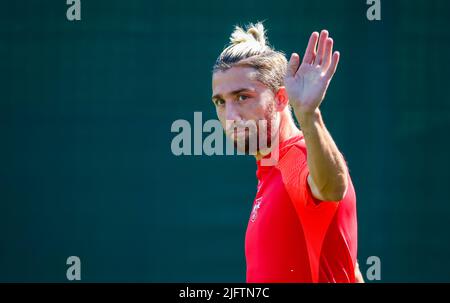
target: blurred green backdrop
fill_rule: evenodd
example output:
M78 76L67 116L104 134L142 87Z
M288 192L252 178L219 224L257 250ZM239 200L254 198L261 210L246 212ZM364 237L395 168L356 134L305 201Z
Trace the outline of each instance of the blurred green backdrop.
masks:
M450 281L450 243L449 239L450 203L445 191L448 185L450 105L445 85L449 77L450 30L448 1L381 1L381 21L367 21L365 0L341 1L271 1L267 0L229 1L155 1L81 0L81 21L69 22L66 18L66 0L48 1L1 1L0 20L0 281L66 281L66 259L73 254L81 258L82 281L191 282L245 282L244 234L256 186L254 159L250 157L200 156L175 157L171 152L171 123L178 118L193 121L193 111L202 111L204 121L216 117L211 101L211 67L216 57L225 45L234 25L264 19L271 44L287 53L304 50L311 31L328 28L341 55L341 62L322 108L326 124L348 161L358 198L359 234L359 258L362 271L367 269L365 261L370 255L381 258L381 277L384 282Z

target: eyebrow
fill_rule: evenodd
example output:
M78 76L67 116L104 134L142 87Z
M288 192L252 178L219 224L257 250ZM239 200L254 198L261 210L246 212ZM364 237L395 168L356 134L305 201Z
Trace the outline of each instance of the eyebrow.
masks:
M236 95L245 91L249 91L253 92L255 91L248 88L241 88L236 90L235 90L229 93L231 95ZM222 98L221 94L217 94L213 96L212 95L212 99Z

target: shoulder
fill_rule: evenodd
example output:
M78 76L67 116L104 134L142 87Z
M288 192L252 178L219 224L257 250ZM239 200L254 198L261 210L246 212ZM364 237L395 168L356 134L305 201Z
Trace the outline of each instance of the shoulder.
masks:
M307 154L306 144L305 144L304 140L299 140L294 142L288 146L286 146L281 150L280 154L280 158L278 162L278 168L283 169L288 167L291 168L299 168L303 167L306 162Z
M297 191L303 191L307 181L307 176L309 172L307 164L307 154L306 147L304 141L300 140L286 147L281 156L276 167L280 173L284 183L287 188L296 190Z

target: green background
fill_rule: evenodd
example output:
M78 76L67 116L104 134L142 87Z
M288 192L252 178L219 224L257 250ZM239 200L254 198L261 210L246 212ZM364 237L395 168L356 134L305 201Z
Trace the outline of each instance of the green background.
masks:
M81 0L81 21L69 22L66 18L67 1L1 1L0 16L0 282L36 281L45 282L66 281L66 258L73 255L80 256L82 281L109 282L245 282L244 234L256 187L254 158L239 156L174 156L171 152L171 123L179 118L193 122L194 111L202 111L204 121L216 117L211 101L211 67L235 25L264 20L271 44L287 53L295 51L302 53L312 30L328 29L341 53L341 62L322 107L325 123L347 159L357 194L359 227L359 261L364 274L368 256L380 256L382 282L450 281L450 202L448 196L450 104L448 94L450 36L449 1L381 1L381 21L367 21L367 1L268 1L131 1Z

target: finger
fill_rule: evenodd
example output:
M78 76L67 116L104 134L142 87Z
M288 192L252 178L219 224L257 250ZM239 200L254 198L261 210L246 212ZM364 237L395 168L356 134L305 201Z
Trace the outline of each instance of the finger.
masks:
M287 76L294 77L299 67L300 62L300 58L298 54L296 53L292 53L290 60L289 60L287 72Z
M326 30L322 30L319 38L319 42L316 56L314 62L315 65L320 65L323 60L324 51L325 47L325 43L328 37L328 31Z
M333 44L333 39L328 37L325 43L325 47L324 51L323 60L321 64L323 70L327 70L330 64L331 60Z
M333 76L337 68L338 62L339 62L340 54L337 50L333 55L332 58L331 64L326 73L325 76L329 81Z
M310 37L303 59L302 63L312 64L313 61L316 55L315 49L319 35L317 32L313 32Z

